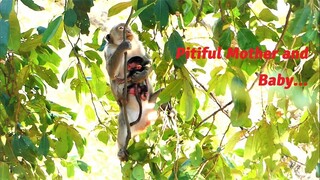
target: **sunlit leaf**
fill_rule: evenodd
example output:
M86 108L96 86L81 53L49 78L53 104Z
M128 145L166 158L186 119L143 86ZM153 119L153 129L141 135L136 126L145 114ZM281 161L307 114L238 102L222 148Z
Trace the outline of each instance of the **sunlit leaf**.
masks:
M99 135L97 136L99 140L100 141L107 145L109 140L109 134L105 131L101 131L97 134Z
M272 20L277 21L279 20L278 17L273 14L270 10L271 9L265 8L259 13L259 18L264 21L267 22L274 21Z
M91 106L87 105L85 107L85 112L86 118L88 121L92 121L95 120L96 116L95 117L95 113Z
M180 101L179 112L180 114L182 119L186 122L191 121L193 117L196 110L195 95L191 86L189 82L188 81L184 81L183 92Z
M97 64L93 63L91 67L92 77L92 86L93 92L98 96L96 97L101 98L105 93L107 88L106 83L105 75L104 74L101 70Z
M75 171L74 168L74 164L70 162L68 162L66 166L67 170L67 177L69 177L69 178L74 176Z
M118 3L111 7L108 11L108 16L110 17L118 14L124 10L131 6L131 2L129 1L127 2L122 2Z
M235 146L240 140L244 135L245 131L239 131L235 133L228 141L224 148L224 152L227 153L233 150Z
M9 20L10 26L9 30L10 32L8 44L8 49L15 51L17 51L19 49L21 40L20 27L19 21L17 17L17 15L13 10L10 14Z

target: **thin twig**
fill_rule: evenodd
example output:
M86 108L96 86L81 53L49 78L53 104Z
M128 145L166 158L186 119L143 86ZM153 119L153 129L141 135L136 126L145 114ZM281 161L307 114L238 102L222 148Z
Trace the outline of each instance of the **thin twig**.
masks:
M97 118L99 123L107 128L108 128L101 120L98 114L98 112L96 106L94 102L94 97L93 93L92 88L87 79L83 70L81 62L79 56L78 52L77 52L75 47L79 41L80 39L80 34L75 44L73 44L65 28L64 29L64 30L66 34L67 39L71 46L75 56L77 60L77 66L81 73L81 75L84 79L89 89L91 100L91 102L93 106L95 113L95 114Z
M219 145L219 147L221 147L224 139L226 135L226 133L229 131L231 124L230 122L225 132L224 133Z

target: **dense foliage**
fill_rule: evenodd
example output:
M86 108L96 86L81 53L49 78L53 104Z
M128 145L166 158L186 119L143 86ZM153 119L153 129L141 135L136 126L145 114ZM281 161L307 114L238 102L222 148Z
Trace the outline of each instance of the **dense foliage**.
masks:
M277 7L278 1L259 0L220 0L216 1L202 0L197 1L185 0L133 0L129 2L119 3L109 9L109 16L113 16L130 7L135 9L130 26L138 34L153 62L153 67L156 78L155 88L165 87L159 98L158 104L169 103L173 108L162 110L163 121L159 121L140 136L139 142L131 141L129 147L130 159L122 167L123 179L144 179L150 177L157 179L229 179L237 176L246 179L257 179L290 178L294 173L293 169L297 164L313 177L320 176L319 151L319 61L319 22L320 18L318 1L284 0L288 7L285 20L281 21L274 13L280 11ZM103 48L102 36L98 28L94 33L89 31L90 24L89 13L94 4L93 0L66 0L63 13L55 18L47 25L39 25L22 33L17 15L21 3L36 11L46 11L32 0L0 0L0 179L21 178L25 179L44 178L49 175L56 178L61 178L59 172L56 168L56 162L67 168L68 176L73 176L75 166L86 172L90 169L81 159L66 160L71 150L76 147L80 159L84 155L85 138L81 136L73 124L78 115L69 108L48 100L47 88L57 88L60 83L68 83L75 94L77 100L81 105L83 96L90 96L93 105L85 105L85 113L88 119L98 119L98 139L105 143L115 140L117 106L112 96L101 66L103 59L100 52ZM208 59L195 59L196 66L189 68L186 56L176 57L176 50L180 47L202 47L185 36L186 31L194 26L206 26L208 34L206 39L212 41L212 47L221 48L226 51L233 46L244 50L258 47L262 50L279 50L277 55L274 59L263 58L256 60L249 59L223 58L224 65L205 68ZM254 105L252 89L256 87L259 75L263 73L275 76L280 73L286 77L294 77L296 82L307 82L307 86L295 86L285 90L283 86L272 86L268 88L267 100ZM281 54L286 50L299 50L303 47L308 47L309 52L307 61L294 57L282 61ZM58 69L62 60L60 53L63 48L71 48L69 56L73 63L62 73ZM286 144L291 144L306 152L307 156L303 164ZM216 126L215 119L223 117L227 125L223 126L222 135L216 134L220 127ZM262 112L258 119L252 119L252 106L261 106ZM211 80L204 85L197 77L210 71ZM84 35L92 36L92 42L85 42L85 47L79 47L78 43ZM96 103L104 106L108 114L105 118L97 112ZM218 22L210 29L204 17L214 17ZM266 7L257 14L254 10L253 3L259 3ZM273 46L263 44L267 39ZM226 100L217 101L219 97ZM141 21L141 26L135 21Z

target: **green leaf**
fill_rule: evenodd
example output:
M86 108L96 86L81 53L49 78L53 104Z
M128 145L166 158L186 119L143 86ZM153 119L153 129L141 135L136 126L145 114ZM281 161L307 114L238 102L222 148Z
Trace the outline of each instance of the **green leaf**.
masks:
M121 2L117 4L116 4L109 9L108 12L108 17L110 17L120 13L121 12L131 6L131 2L130 1L128 2Z
M145 9L152 5L153 5L155 4L151 3L147 5L142 7L134 12L132 15L132 18L136 18L135 17L140 15Z
M231 152L234 148L235 146L245 134L245 131L239 131L235 133L228 141L224 148L224 152L227 153Z
M12 7L13 1L11 0L2 0L0 3L0 14L3 20L4 18L5 20L9 18L10 12L12 11Z
M44 8L36 4L35 4L33 0L21 0L22 3L28 7L33 10L38 11L44 10Z
M43 34L42 42L44 43L48 43L53 37L56 33L60 26L60 24L62 21L62 16L57 17L56 19L49 23L48 27Z
M294 13L295 15L294 19L292 20L288 29L289 32L293 35L298 35L302 30L305 26L307 22L309 16L312 16L311 11L311 9L309 5L308 5L301 9L299 9Z
M250 112L251 104L251 100L249 94L246 89L245 82L238 77L239 76L234 76L232 80L231 87L232 98L234 105L234 106L231 112L231 117L230 115L231 122L234 127L244 126L245 127L250 127L252 123L250 119L248 117Z
M136 179L145 179L144 174L144 170L142 165L138 164L133 168L132 172L132 176Z
M309 158L308 156L306 163L306 170L305 168L306 173L311 173L316 167L318 163L319 159L319 151L316 150L311 153L311 157Z
M84 154L84 142L80 134L79 133L74 127L68 126L68 127L67 131L71 138L75 143L79 156L82 158Z
M183 121L187 122L191 120L192 120L193 117L196 110L196 105L195 100L196 98L193 90L189 82L185 80L184 83L183 90L184 88L180 101L179 110L179 114L180 114Z
M90 23L88 14L85 12L89 12L90 10L90 8L88 8L88 11L82 11L79 7L78 9L76 5L73 9L76 12L77 16L77 20L78 18L76 25L79 29L80 27L80 32L81 34L85 34L88 35L89 33L89 31ZM89 1L91 0L87 0Z
M97 136L99 140L100 141L107 145L108 143L109 138L109 134L105 131L100 131Z
M273 14L270 10L271 9L265 8L259 13L259 18L264 21L267 22L274 21L272 20L277 21L279 20L278 17Z
M96 64L99 65L101 65L103 61L99 54L95 51L91 50L87 50L89 51L85 51L85 55L91 60L96 60Z
M68 150L68 146L67 142L63 141L57 141L55 145L55 152L59 158L66 158L67 156Z
M242 50L247 50L251 48L255 48L260 46L260 45L256 37L255 36L249 29L242 28L238 31L237 36L238 43L239 45Z
M47 69L43 67L35 65L34 68L35 72L36 70L37 75L41 77L47 84L56 89L58 88L58 85L59 81L56 75L51 69Z
M245 147L243 157L244 159L248 159L251 160L255 154L256 152L257 154L256 150L256 146L255 142L256 140L254 139L259 138L254 133L256 131L252 132L252 134L249 135L245 144Z
M105 76L103 72L101 70L97 64L93 63L91 67L92 77L92 88L93 92L97 95L98 98L101 98L105 93L107 88Z
M176 56L178 48L182 48L185 49L184 43L181 36L180 35L177 31L173 31L168 40L166 44L168 48L167 51L168 49L173 60L173 65L174 63L175 67L180 68L187 62L185 54L177 58Z
M178 79L173 81L160 93L159 97L160 101L158 104L162 104L170 101L171 97L176 97L176 96L180 91L182 87L184 81L182 79Z
M70 162L68 162L66 166L67 170L67 176L68 178L73 177L75 172L74 169L74 164Z
M90 8L94 5L93 0L73 0L73 2L75 6L75 8L86 13L86 12L90 12Z
M137 6L138 10L140 13L139 15L139 19L140 19L143 25L144 26L151 29L152 27L153 29L156 23L155 11L154 4L155 1L153 0L149 0L141 1L139 0ZM140 11L143 7L144 9L140 12ZM147 8L144 8L145 6Z
M175 14L177 11L182 12L182 6L184 2L179 0L166 0L166 2L168 5L170 14Z
M48 159L44 162L46 167L46 172L49 174L53 174L55 170L55 165L54 161L50 158L46 158Z
M26 81L30 74L30 66L26 65L28 66L23 67L17 75L16 78L16 87L19 91L22 87L26 82Z
M9 39L9 22L2 19L0 19L0 58L4 59L6 55L7 51L7 47Z
M195 151L190 154L191 165L195 167L199 167L202 162L203 151L201 146L198 144L196 144L195 149Z
M22 52L29 52L33 50L37 47L41 45L42 43L42 35L37 35L39 36L34 36L33 38L26 41L22 43L19 50Z
M255 33L256 33L257 40L261 42L262 41L266 39L270 39L276 42L279 39L277 33L269 28L270 27L264 26L257 26L256 29Z
M262 0L265 5L269 8L276 10L277 10L277 0Z
M21 43L21 39L20 26L18 18L17 20L17 15L13 10L10 14L9 21L10 25L9 32L8 49L15 51L18 51L19 48Z
M77 20L77 16L76 12L72 9L67 9L69 10L65 11L64 18L64 24L67 26L72 27L76 24Z
M9 168L8 164L4 162L0 162L0 178L1 180L5 180L10 179L9 176L10 178L9 173Z
M82 171L88 173L89 173L90 169L90 166L86 163L80 160L77 160L77 164Z
M94 121L96 117L95 114L94 110L90 107L92 106L86 105L85 107L85 111L86 119L89 121Z
M306 44L310 42L311 41L316 41L316 39L319 39L318 34L319 33L315 30L311 30L313 29L309 30L302 36L302 40L304 44Z
M228 49L230 47L231 43L232 40L234 35L233 31L229 28L225 30L224 30L221 37L219 41L219 46L220 46L224 49Z
M68 78L69 79L73 77L74 75L74 67L72 67L68 68L63 74L62 73L61 80L64 84Z
M156 2L154 7L155 11L156 21L160 22L160 30L162 30L168 25L169 13L169 8L167 3L166 0L159 0L157 1Z
M46 134L43 134L42 138L41 138L38 150L39 154L44 155L42 156L47 156L48 152L49 152L49 148L50 146L48 138Z

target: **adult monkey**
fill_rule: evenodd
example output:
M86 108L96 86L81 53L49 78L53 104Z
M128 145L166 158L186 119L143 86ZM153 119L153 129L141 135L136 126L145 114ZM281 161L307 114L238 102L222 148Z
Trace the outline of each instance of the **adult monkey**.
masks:
M106 37L108 44L105 51L106 67L110 80L111 89L121 109L118 118L118 134L117 138L119 151L118 156L121 161L125 161L128 159L127 146L130 138L144 131L151 123L157 119L158 115L157 111L154 108L156 99L161 91L153 92L148 76L150 72L150 68L144 66L142 71L136 71L130 78L130 83L138 83L145 81L148 88L148 96L145 100L138 102L135 94L127 94L127 98L124 98L124 78L128 75L124 73L124 53L127 52L127 61L133 57L137 56L146 59L145 52L141 42L137 39L130 29L124 27L125 23L120 23L112 28L110 32ZM130 123L130 132L128 129L126 124ZM126 37L126 41L123 41L123 33ZM126 113L128 122L126 121ZM124 107L125 102L125 109Z

